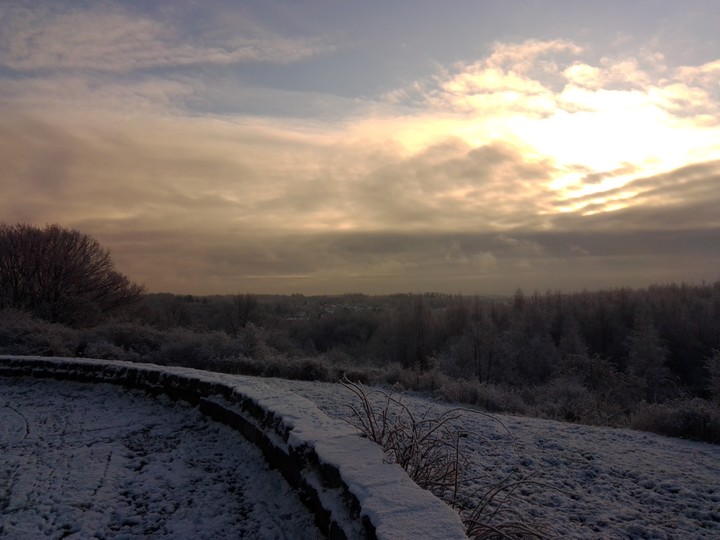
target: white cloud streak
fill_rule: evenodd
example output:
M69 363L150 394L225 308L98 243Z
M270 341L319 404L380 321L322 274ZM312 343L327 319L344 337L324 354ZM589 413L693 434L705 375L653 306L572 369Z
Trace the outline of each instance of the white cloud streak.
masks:
M56 70L92 70L116 72L142 69L209 64L229 64L243 62L289 63L326 51L330 48L318 38L287 38L259 29L243 29L236 34L212 41L199 36L190 39L171 23L131 14L116 8L108 10L106 6L84 11L55 7L49 4L31 9L7 4L0 7L0 21L5 29L0 32L0 64L17 71Z

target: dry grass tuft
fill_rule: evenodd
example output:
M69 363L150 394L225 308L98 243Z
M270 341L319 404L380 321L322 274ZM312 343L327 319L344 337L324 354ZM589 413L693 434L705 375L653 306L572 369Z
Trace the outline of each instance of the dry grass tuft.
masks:
M395 386L388 392L376 389L368 391L363 385L344 378L341 383L359 399L359 405L349 404L351 416L347 421L359 430L360 434L382 447L389 462L400 464L418 485L430 491L454 507L458 506L458 488L463 481L468 480L465 475L468 461L463 440L467 435L453 424L469 409L457 408L451 409L435 417L430 408L418 417L395 393ZM507 504L519 488L529 485L551 487L533 479L532 475L519 478L513 473L500 482L486 487L475 499L475 506L462 514L469 538L486 540L503 539L542 539L554 537L553 528L527 522ZM491 418L509 432L500 420L486 413L470 411Z

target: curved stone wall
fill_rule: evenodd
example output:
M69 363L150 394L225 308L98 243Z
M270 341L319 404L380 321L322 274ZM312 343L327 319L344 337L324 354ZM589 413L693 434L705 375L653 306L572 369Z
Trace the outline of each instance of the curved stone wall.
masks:
M191 369L116 361L36 357L0 356L0 376L48 377L88 382L105 382L143 390L154 395L162 393L198 406L203 413L234 428L260 448L269 464L279 469L290 485L297 489L303 502L314 513L316 524L332 539L376 538L383 539L416 538L467 538L458 514L430 493L419 488L398 465L385 463L381 449L373 443L358 436L354 428L339 420L330 418L309 401L297 395L279 391L260 379L231 376Z

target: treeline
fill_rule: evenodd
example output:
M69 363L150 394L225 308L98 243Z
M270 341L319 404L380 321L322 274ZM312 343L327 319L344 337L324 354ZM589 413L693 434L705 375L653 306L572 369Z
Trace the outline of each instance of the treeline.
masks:
M493 411L508 411L586 423L635 427L669 434L720 442L720 282L695 285L667 284L637 290L624 288L593 292L526 294L519 290L511 297L488 297L433 294L377 296L353 295L323 297L239 295L206 297L152 294L110 316L74 327L47 324L15 310L0 311L0 352L19 354L62 354L172 364L237 373L336 381L344 374L369 384L399 384L401 388L425 391L444 399L478 405Z
M607 364L608 368L641 378L646 386L646 401L660 401L679 391L706 398L710 391L707 363L720 346L720 283L694 285L682 284L657 285L637 290L625 288L569 294L554 292L527 295L518 290L512 298L454 296L437 294L380 296L348 295L335 297L275 296L240 295L213 297L149 295L129 314L129 318L157 328L185 327L199 331L221 331L238 336L249 324L262 331L276 352L292 356L330 355L360 364L399 363L403 368L419 371L439 369L451 377L517 386L539 385L585 361Z
M150 294L115 269L109 252L90 236L55 225L0 224L0 353L94 357L170 364L235 373L335 381L345 375L356 380L430 392L443 399L478 405L494 411L510 411L603 425L629 425L658 432L720 442L720 283L658 285L639 290L622 288L596 292L527 294L519 290L511 298L457 296L437 294L377 296L349 295L329 297L235 295L204 297Z

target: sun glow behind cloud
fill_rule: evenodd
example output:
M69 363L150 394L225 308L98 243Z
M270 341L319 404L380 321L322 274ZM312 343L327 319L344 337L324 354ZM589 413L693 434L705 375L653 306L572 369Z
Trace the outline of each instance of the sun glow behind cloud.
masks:
M635 60L603 58L597 67L580 62L581 48L571 43L555 41L546 43L533 41L515 45L497 44L489 58L468 66L456 66L455 73L445 73L426 94L424 103L430 110L412 121L403 120L401 129L394 131L404 148L416 152L438 140L455 136L475 147L503 140L517 147L529 158L542 158L554 163L555 170L547 186L561 202L557 209L562 212L582 212L585 206L594 206L588 214L626 208L637 194L631 185L639 170L644 175L660 174L696 162L720 159L720 125L717 104L718 71L715 62L694 68L682 67L669 74L660 54L653 56L651 70L645 70ZM565 64L546 57L555 53L565 57ZM600 178L587 182L592 175ZM626 185L628 190L618 193Z
M242 74L260 76L245 66L285 69L297 62L307 67L342 49L342 44L324 36L285 35L237 17L225 31L186 33L169 8L158 18L124 9L14 9L4 6L0 11L11 23L0 30L0 102L0 157L4 165L2 214L7 221L54 222L77 227L109 243L119 259L156 289L189 290L200 275L211 292L227 292L245 279L269 282L340 278L347 284L363 275L377 287L382 279L415 275L423 288L437 276L473 279L534 271L551 275L571 259L587 271L603 243L575 237L576 233L703 227L715 224L720 145L720 61L673 67L661 54L644 49L602 58L590 45L564 40L497 42L472 60L443 65L436 62L433 73L374 95L347 97L322 91L244 84ZM180 259L184 277L164 278L162 269L175 264ZM522 240L536 232L551 236ZM568 235L564 244L551 235Z

